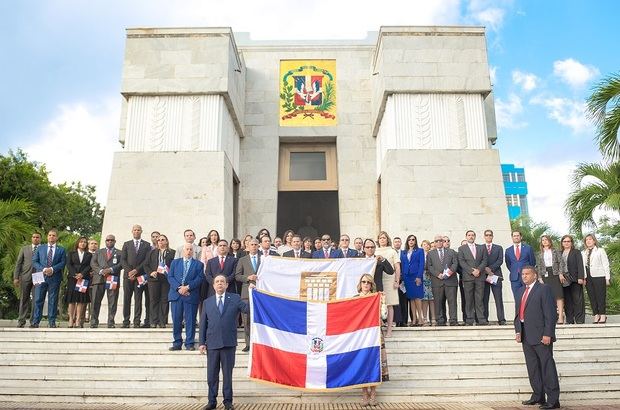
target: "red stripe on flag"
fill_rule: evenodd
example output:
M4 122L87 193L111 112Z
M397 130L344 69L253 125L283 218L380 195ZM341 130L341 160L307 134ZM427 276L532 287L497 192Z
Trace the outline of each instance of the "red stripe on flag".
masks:
M252 367L250 377L289 386L300 387L305 387L306 381L306 355L302 354L288 352L264 345L255 343L252 346Z
M338 302L328 303L327 308L327 324L326 335L335 335L352 332L358 330L378 326L380 325L379 316L380 318L380 295L378 293L371 297L362 297Z

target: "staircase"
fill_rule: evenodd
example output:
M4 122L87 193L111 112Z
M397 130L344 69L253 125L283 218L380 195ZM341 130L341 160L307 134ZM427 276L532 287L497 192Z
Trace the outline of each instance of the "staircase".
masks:
M0 402L66 403L97 404L105 403L152 404L176 403L185 404L207 403L206 359L197 352L169 352L171 329L30 329L0 328ZM383 402L450 402L455 401L516 402L530 397L530 390L521 347L514 340L514 329L508 325L487 327L397 328L387 343L390 380L378 388L378 399ZM561 326L557 329L558 340L554 346L554 353L559 373L562 401L586 401L598 399L620 402L620 324ZM238 349L234 374L234 394L236 403L358 403L360 395L359 390L324 393L305 393L254 382L246 379L248 355Z

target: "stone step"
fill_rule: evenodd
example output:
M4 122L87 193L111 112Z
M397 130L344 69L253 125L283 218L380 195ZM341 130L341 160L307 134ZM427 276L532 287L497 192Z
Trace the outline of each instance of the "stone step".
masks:
M99 391L94 392L82 387L73 389L61 388L39 388L35 397L29 388L12 388L0 387L0 401L11 402L19 402L31 400L36 397L38 402L92 403L161 404L167 403L188 404L206 403L206 386L201 389L182 388L182 395L176 389L123 389ZM502 388L479 386L475 389L450 386L448 388L436 387L432 389L404 389L391 387L386 383L377 388L379 402L462 402L464 397L469 401L508 401L515 402L528 398L532 392L528 383ZM266 402L271 403L344 403L359 402L360 390L356 389L331 393L304 393L294 390L284 389L243 391L237 388L234 395L236 403ZM562 400L620 400L620 391L610 385L597 385L591 386L569 385L567 389L562 391Z

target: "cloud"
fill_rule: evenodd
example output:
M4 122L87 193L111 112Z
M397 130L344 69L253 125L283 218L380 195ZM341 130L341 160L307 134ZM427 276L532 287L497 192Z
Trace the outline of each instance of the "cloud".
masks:
M517 118L523 111L523 105L520 97L514 94L509 94L508 101L498 98L495 101L495 107L497 123L499 128L517 129L525 127L527 123L518 120Z
M498 67L496 66L490 66L489 69L490 79L491 83L493 86L497 84L497 71Z
M574 59L568 58L569 59L555 61L553 65L554 67L554 75L558 77L573 88L581 88L594 78L600 75L600 71L595 66L589 65L585 65Z
M569 161L554 164L528 163L524 163L527 184L528 186L528 205L529 213L532 219L537 222L547 222L555 232L559 234L563 234L568 233L569 223L564 211L564 203L571 191L570 186L570 176L576 165L575 163Z
M523 72L519 70L514 70L512 73L512 79L514 84L521 86L524 92L528 92L534 90L538 85L539 79L535 74Z
M77 181L96 186L97 199L102 205L106 202L110 175L112 166L113 152L121 147L118 141L120 110L120 101L116 98L110 98L97 105L91 105L81 102L61 105L57 116L44 125L34 137L30 138L31 144L23 148L31 159L45 164L50 174L50 180L54 183Z
M500 29L503 24L507 9L514 3L510 0L470 0L467 9L467 13L465 17L466 22L471 22L483 25L496 32Z
M547 111L547 116L562 125L570 128L576 134L584 133L592 129L592 125L586 116L586 105L584 101L567 98L553 97L546 97L536 96L530 100L530 103L543 106Z

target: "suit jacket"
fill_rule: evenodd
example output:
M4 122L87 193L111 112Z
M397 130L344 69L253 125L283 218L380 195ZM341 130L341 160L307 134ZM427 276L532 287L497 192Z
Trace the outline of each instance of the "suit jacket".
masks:
M402 275L408 277L413 281L417 278L423 281L423 276L425 269L424 249L418 248L412 251L411 257L410 261L407 256L408 251L404 250L399 252L401 267L401 271Z
M256 270L254 270L250 254L247 254L239 259L236 266L235 273L235 280L242 284L241 293L241 298L247 300L249 297L249 292L248 290L249 284L255 284L255 281L248 280L248 276L255 274L258 269L260 265L260 254L256 254L257 260L257 265Z
M272 256L280 256L275 250L271 249L269 251L269 255ZM264 256L264 252L262 248L259 247L258 252L259 255Z
M441 287L443 286L454 287L458 286L457 274L456 274L459 263L458 262L458 255L453 249L444 249L444 260L442 265L437 248L429 251L426 258L427 270L431 277L432 287ZM446 267L454 273L449 278L445 279L439 279L439 275L443 274L444 270Z
M552 252L552 263L553 275L557 276L561 273L563 274L566 270L565 263L560 251L553 249ZM536 255L536 268L540 277L547 275L543 252L538 252Z
M529 293L526 302L524 314L524 323L520 321L519 314L522 297L525 291L526 287L520 287L515 296L515 305L516 313L514 322L515 332L522 334L522 341L530 345L536 345L541 343L542 336L550 336L552 341L556 341L555 330L557 318L556 302L551 287L536 281ZM525 337L523 339L523 333L525 333Z
M69 252L67 258L67 263L68 277L75 278L78 273L81 273L83 277L90 281L91 277L91 269L90 265L92 254L86 250L84 254L81 262L80 263L78 251L74 250Z
M458 254L459 266L461 267L462 279L465 282L476 281L474 280L484 281L486 276L484 269L487 265L487 251L485 247L481 245L474 244L476 251L475 259L468 244L458 247ZM472 273L473 269L479 269L480 275L476 278Z
M484 251L487 255L487 267L492 271L494 275L498 276L499 278L503 278L503 275L501 267L504 261L504 254L503 249L500 245L492 244L491 249L491 253L489 254L487 249L487 245L484 243Z
M241 250L238 250L236 255L229 251L228 256L230 257L234 257L235 259L239 259L248 254L247 253L247 252L243 250L239 249Z
M536 262L533 250L530 246L522 242L521 245L521 251L519 260L517 260L515 253L515 245L508 247L505 252L505 261L510 273L510 281L516 282L521 280L521 270L526 266L535 266Z
M13 278L15 279L19 279L24 282L32 281L32 273L34 272L33 259L33 248L32 244L21 246L16 263Z
M113 248L111 251L111 258L107 260L107 248L102 248L95 253L91 259L92 279L92 284L101 284L105 283L105 276L101 274L101 271L106 268L110 268L111 272L110 275L120 277L120 272L122 268L121 261L121 253L119 249Z
M302 249L300 249L300 258L312 258L312 254ZM295 256L294 250L291 250L284 252L282 256L285 257L287 257L294 258Z
M358 253L356 250L349 248L347 249L347 253L345 256L341 248L339 248L337 249L336 249L332 257L335 258L343 258L346 256L348 258L358 257Z
M200 345L206 345L208 349L220 349L226 347L233 347L237 346L237 326L238 314L241 312L245 313L249 312L249 307L247 303L241 299L239 295L226 291L224 297L224 303L223 312L221 315L217 307L217 299L215 293L204 301L200 320L199 341Z
M133 239L124 243L121 252L121 262L124 272L124 277L128 277L128 272L136 268L138 276L143 275L145 271L144 265L151 250L151 243L140 239L140 244L137 254L136 252Z
M394 274L394 269L390 263L385 259L380 262L377 260L375 269L374 278L375 285L378 292L383 292L383 273L390 275Z
M578 279L584 279L585 275L584 266L581 252L576 249L571 249L567 257L566 270L568 273L568 279L572 282L577 282Z
M183 283L184 263L184 258L175 259L171 262L170 271L168 275L168 281L170 285L170 289L168 295L168 300L172 302L181 301L191 304L198 305L200 301L200 292L201 286L204 280L204 274L203 276L204 266L201 262L192 258L190 263L185 281ZM183 296L178 292L178 288L184 284L189 286L190 294L187 296Z
M315 259L323 259L325 258L324 251L323 249L315 251L312 254L312 258ZM330 248L329 253L329 258L338 258L337 253L337 249Z
M144 265L146 273L149 275L149 281L157 281L161 278L163 281L163 274L158 274L157 277L150 277L151 272L157 271L159 264L159 256L160 250L156 248L151 250ZM164 263L170 270L171 264L175 257L176 252L172 249L164 249L163 259Z
M227 279L228 287L226 293L231 292L235 294L234 285L236 266L239 260L227 255L225 259L223 270L220 266L220 257L217 256L209 260L207 263L205 275L206 275L206 280L208 284L207 297L212 296L215 292L212 286L214 278L222 273Z
M54 255L52 262L53 275L44 277L46 283L60 283L62 279L62 273L66 264L66 253L64 248L56 243ZM48 244L42 244L37 248L37 252L33 254L32 262L35 272L41 272L47 265Z

